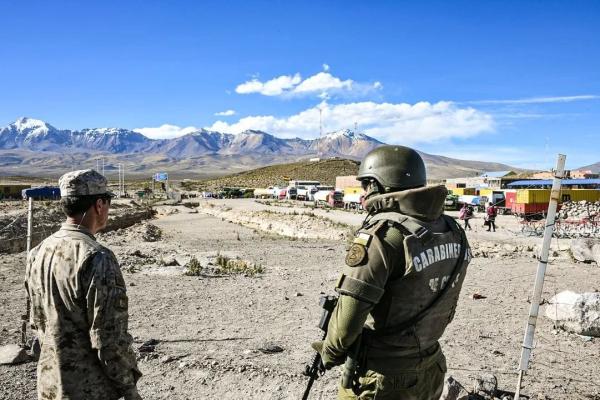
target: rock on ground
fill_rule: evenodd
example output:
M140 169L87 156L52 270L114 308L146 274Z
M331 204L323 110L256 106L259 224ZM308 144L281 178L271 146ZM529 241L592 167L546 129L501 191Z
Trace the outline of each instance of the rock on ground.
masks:
M30 356L28 355L26 350L17 345L13 344L8 344L0 347L0 365L7 364L17 364L25 362L30 360Z
M600 337L600 292L579 294L571 291L563 291L552 298L546 308L546 316L555 322L556 326L560 327L568 331L582 335Z
M457 381L451 376L448 376L445 382L443 391L440 400L469 400L469 392Z
M600 239L573 239L570 246L573 257L578 261L585 262L595 262L600 264Z

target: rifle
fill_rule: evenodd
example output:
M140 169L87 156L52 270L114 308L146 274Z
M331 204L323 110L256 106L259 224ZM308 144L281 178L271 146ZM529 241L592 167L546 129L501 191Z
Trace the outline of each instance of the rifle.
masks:
M358 370L360 366L359 355L360 354L363 332L356 340L350 348L349 348L342 375L341 386L346 389L353 389L356 394L357 383L357 376Z
M322 362L321 355L317 352L313 357L311 364L305 366L304 375L309 377L308 383L303 395L302 400L307 400L314 381L316 380L325 373L325 368ZM323 310L318 326L323 331L322 340L324 340L327 334L328 325L333 311L336 305L338 300L336 296L331 296L321 295L319 303Z

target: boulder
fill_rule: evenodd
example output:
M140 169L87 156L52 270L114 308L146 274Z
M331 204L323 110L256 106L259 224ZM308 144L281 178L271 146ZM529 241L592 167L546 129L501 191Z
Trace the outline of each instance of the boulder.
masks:
M564 291L551 298L545 310L546 317L554 321L555 325L570 332L582 335L589 336L600 337L600 292L586 293L581 294L570 291Z
M18 364L32 360L31 358L27 353L26 349L14 344L8 344L10 345L0 346L0 365L9 364L7 365Z
M474 378L474 385L473 392L481 395L485 395L493 397L497 390L497 378L492 374L484 374L480 376Z
M457 381L451 376L448 376L445 381L443 391L440 400L469 400L469 392Z
M595 262L600 264L600 239L595 239L587 238L585 239L575 239L571 241L570 249L573 256L577 261L588 262Z

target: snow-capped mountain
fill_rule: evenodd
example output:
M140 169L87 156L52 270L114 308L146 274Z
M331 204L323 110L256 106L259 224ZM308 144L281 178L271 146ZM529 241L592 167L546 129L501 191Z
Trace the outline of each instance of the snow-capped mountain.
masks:
M303 156L317 155L326 156L341 156L360 159L369 151L382 143L368 136L348 130L342 130L330 133L321 138L312 140L295 139L282 139L265 132L254 130L248 130L236 135L206 130L202 129L177 138L166 140L154 140L134 131L118 128L104 128L84 129L79 131L59 130L41 120L23 117L0 130L0 149L8 150L19 149L54 152L100 152L117 154L140 153L164 155L173 159L180 159L205 155L244 156L278 155Z
M59 130L41 120L32 119L23 117L18 119L13 123L3 128L0 128L0 149L13 149L22 148L33 149L41 151L58 151L69 141L70 131L65 131Z
M164 154L172 158L177 159L209 154L214 154L231 142L233 135L229 135L218 132L202 129L174 139L156 141L148 152Z
M223 148L218 152L221 154L241 154L245 155L256 154L292 154L301 155L306 153L306 146L298 145L301 142L287 139L282 139L261 131L253 130L247 130L239 134L231 135L232 139L228 146Z
M113 153L131 153L143 151L149 147L154 141L137 132L124 129L112 128L85 129L80 131L60 130L43 121L26 117L22 117L6 127L0 129L0 149L24 149L36 151L51 151L55 152L74 151L99 151Z
M364 134L347 129L343 129L329 133L321 138L313 140L309 145L309 149L316 153L328 155L347 156L353 158L361 158L367 153L374 148L384 144L377 140Z
M84 148L91 150L101 150L113 153L134 153L147 150L154 141L137 132L129 130L117 128L97 128L95 129L84 129L80 131L75 131L71 132L71 140L74 147Z

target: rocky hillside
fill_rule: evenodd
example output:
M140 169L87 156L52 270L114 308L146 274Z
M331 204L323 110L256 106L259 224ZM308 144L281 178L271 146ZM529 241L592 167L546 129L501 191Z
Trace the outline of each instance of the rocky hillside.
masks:
M329 159L315 162L306 162L308 161L274 165L260 168L215 179L210 179L191 183L191 187L196 187L200 189L205 188L237 187L260 188L272 186L287 186L288 180L300 179L320 181L323 185L334 185L336 176L349 175L354 175L358 172L359 162L347 159Z
M600 162L596 162L596 163L582 167L578 168L580 170L590 170L594 173L600 173Z

